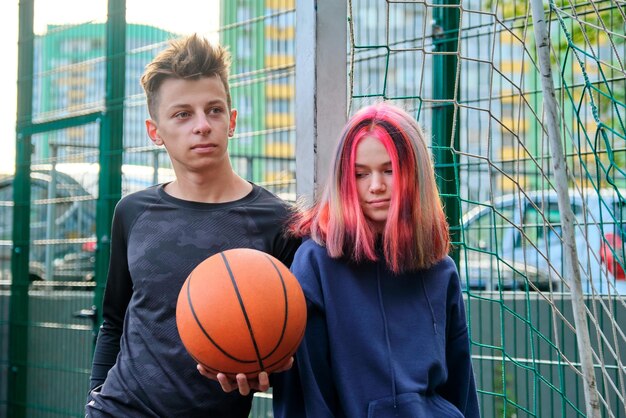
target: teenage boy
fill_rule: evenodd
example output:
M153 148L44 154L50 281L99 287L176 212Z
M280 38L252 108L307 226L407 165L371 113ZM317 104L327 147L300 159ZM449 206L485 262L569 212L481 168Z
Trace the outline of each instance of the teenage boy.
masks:
M117 205L113 220L110 263L103 305L103 322L97 339L86 411L87 417L211 417L248 418L253 397L246 386L242 392L225 393L217 382L203 376L181 342L176 328L175 311L179 290L193 268L207 257L226 249L245 247L266 251L289 266L299 242L284 235L283 228L289 215L288 206L272 193L239 177L233 170L229 159L228 143L235 131L237 112L232 108L228 81L230 57L226 50L196 35L173 41L147 66L141 82L146 94L150 118L146 122L147 133L154 144L166 148L177 179L124 197ZM257 381L250 382L251 389L267 390L268 376L263 372Z

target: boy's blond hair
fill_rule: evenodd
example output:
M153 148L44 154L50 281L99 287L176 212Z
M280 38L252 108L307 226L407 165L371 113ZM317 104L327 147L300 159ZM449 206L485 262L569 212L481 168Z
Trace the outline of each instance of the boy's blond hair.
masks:
M211 43L198 35L194 34L183 38L170 41L169 47L160 52L146 67L140 81L146 94L148 109L151 117L156 120L160 87L165 80L171 78L196 80L200 78L218 76L225 87L228 109L231 110L231 98L228 80L231 60L229 52L220 45Z

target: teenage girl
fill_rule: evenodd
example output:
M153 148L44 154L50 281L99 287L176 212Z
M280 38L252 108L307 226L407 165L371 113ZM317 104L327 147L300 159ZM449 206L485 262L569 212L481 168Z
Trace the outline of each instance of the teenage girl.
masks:
M450 256L448 227L435 183L433 164L422 131L414 118L399 108L386 103L364 107L347 122L337 147L329 179L321 197L313 206L299 211L292 226L295 235L308 238L297 251L291 269L303 287L308 306L308 321L304 339L295 356L295 363L289 371L272 375L275 418L366 417L370 418L393 417L480 417L471 360L465 310L456 266Z

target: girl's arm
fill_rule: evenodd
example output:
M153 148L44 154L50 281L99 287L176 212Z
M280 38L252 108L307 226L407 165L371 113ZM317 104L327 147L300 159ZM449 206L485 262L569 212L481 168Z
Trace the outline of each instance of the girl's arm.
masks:
M439 391L441 395L452 403L468 418L480 418L477 395L471 359L470 347L465 310L458 274L455 269L449 285L447 307L448 322L447 329L446 356L448 375L448 379L445 385Z

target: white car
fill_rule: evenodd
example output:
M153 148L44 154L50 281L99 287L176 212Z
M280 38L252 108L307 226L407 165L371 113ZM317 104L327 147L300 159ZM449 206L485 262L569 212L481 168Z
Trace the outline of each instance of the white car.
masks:
M492 290L523 289L532 282L528 290L541 290L568 291L567 282L563 277L565 270L564 265L561 220L557 194L553 189L523 193L508 194L472 208L462 219L461 276L466 275L465 282L469 288ZM626 234L626 191L583 189L570 189L570 199L576 219L575 233L582 284L584 293L617 294L626 295L625 258L624 238Z

